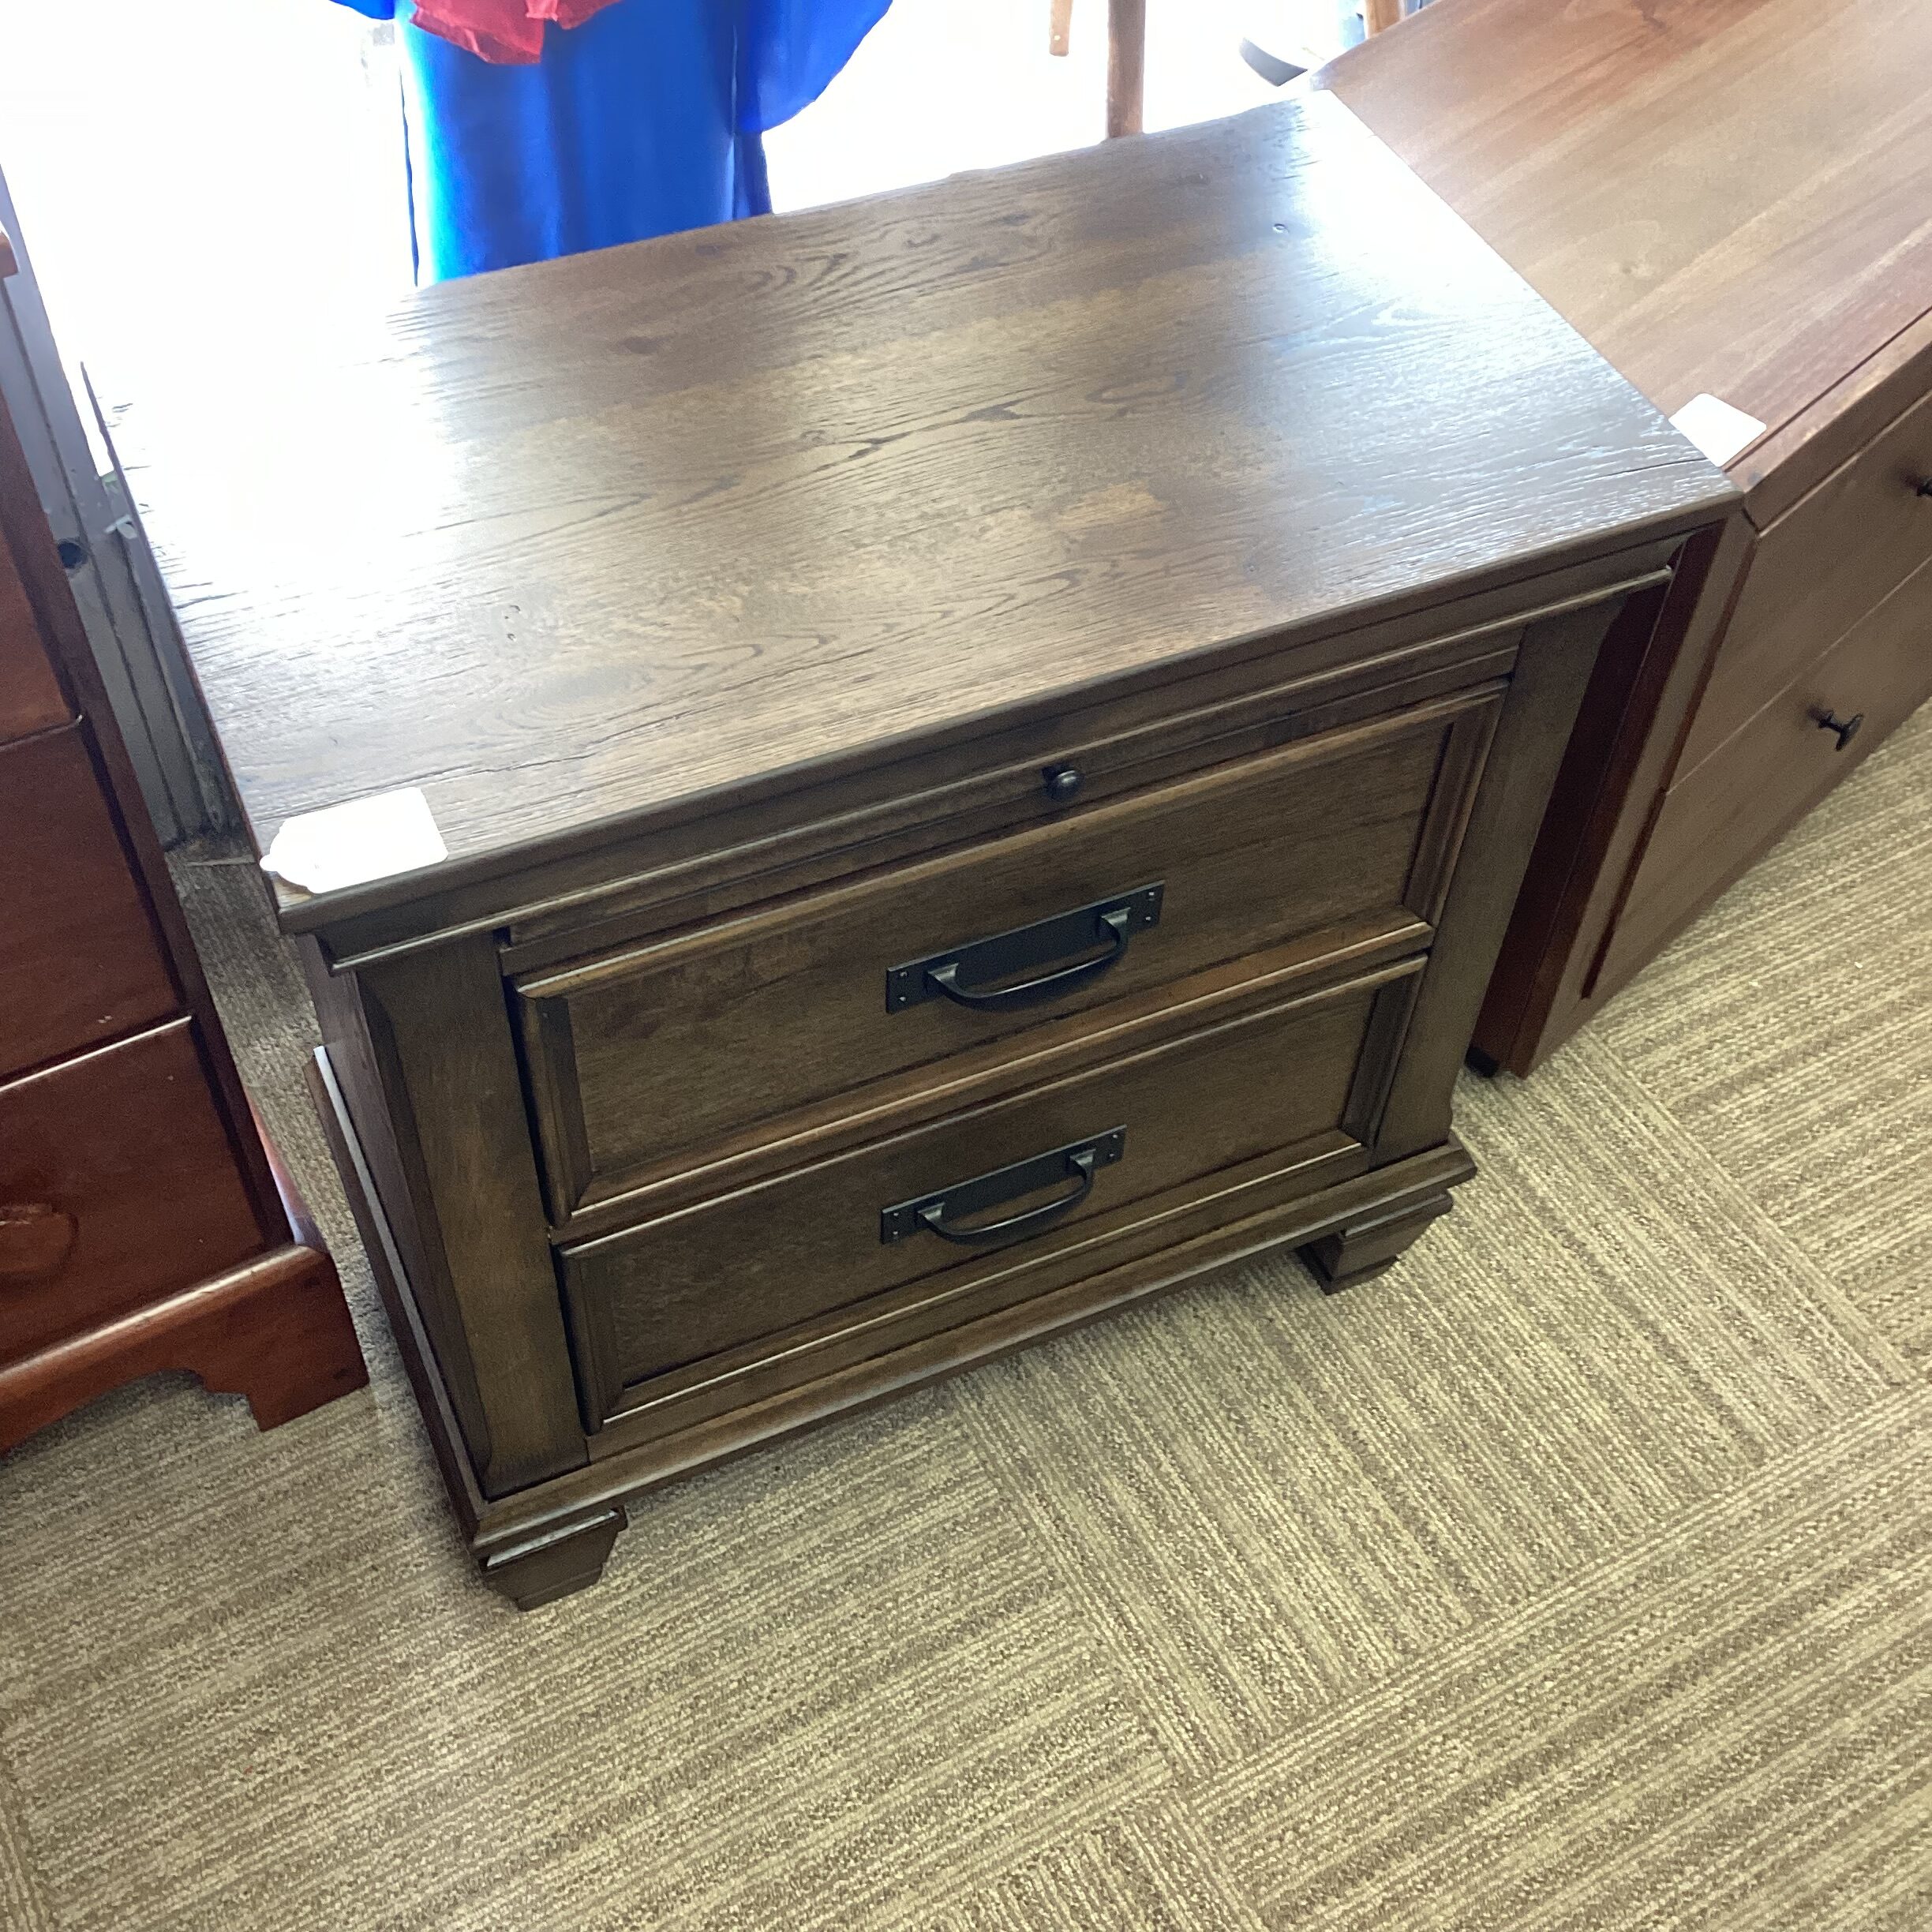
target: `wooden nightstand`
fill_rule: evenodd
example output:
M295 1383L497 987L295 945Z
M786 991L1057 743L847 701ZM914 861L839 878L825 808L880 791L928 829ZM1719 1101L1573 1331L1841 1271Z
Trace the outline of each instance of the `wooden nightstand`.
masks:
M324 1018L323 1102L473 1550L492 1582L526 1606L591 1580L634 1498L665 1478L1272 1246L1298 1245L1330 1286L1388 1266L1472 1170L1450 1125L1451 1088L1561 751L1604 633L1735 500L1721 476L1332 101L1320 99L867 202L695 234L425 290L346 362L290 359L275 397L220 385L132 423L148 525L182 602L185 631L257 840L341 803L421 788L448 856L407 874L277 895Z

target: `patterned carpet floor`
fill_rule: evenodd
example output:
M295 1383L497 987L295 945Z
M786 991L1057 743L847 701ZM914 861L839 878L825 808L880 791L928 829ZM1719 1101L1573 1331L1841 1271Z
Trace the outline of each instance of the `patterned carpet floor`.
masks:
M638 1509L598 1589L520 1619L470 1576L300 1080L308 1009L242 868L184 865L186 896L244 1067L341 1260L375 1378L372 1389L263 1437L238 1403L162 1380L107 1398L0 1462L0 1923L11 1932L421 1928L425 1932L593 1932L599 1927L1172 1929L1172 1932L1921 1932L1932 1913L1932 715L1928 710L1533 1080L1464 1081L1461 1121L1482 1174L1396 1271L1331 1301L1289 1260L1236 1267L1167 1299L669 1489Z

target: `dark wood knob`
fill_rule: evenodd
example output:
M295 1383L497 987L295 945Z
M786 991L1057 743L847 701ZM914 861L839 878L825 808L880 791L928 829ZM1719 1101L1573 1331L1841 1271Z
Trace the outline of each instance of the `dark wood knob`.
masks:
M65 1264L74 1244L78 1228L73 1218L48 1204L0 1204L0 1285L46 1279L57 1272Z
M1068 763L1046 766L1043 772L1043 785L1047 797L1054 803L1069 803L1079 794L1084 784L1084 774L1076 767Z
M1860 712L1848 720L1840 719L1833 710L1813 712L1814 721L1820 728L1834 732L1837 736L1837 750L1843 751L1859 733L1865 721L1865 715Z
M1932 498L1932 477L1928 477L1917 485L1916 494L1922 498Z

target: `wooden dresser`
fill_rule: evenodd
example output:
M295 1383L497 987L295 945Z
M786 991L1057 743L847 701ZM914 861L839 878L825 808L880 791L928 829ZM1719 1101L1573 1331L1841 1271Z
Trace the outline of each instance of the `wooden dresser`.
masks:
M367 1376L332 1264L278 1178L240 1087L159 850L100 690L69 589L10 421L0 410L0 1451L113 1386L159 1369L191 1370L211 1389L245 1394L264 1428L362 1384Z
M1682 575L1652 632L1634 615L1608 649L1476 1035L1481 1058L1527 1073L1932 695L1932 6L1919 0L1437 0L1425 13L1334 62L1318 76L1667 414L1711 395L1764 426L1726 460L1746 499L1738 526Z
M276 893L324 1017L323 1099L473 1551L492 1582L525 1606L591 1581L638 1492L674 1474L1080 1320L1234 1257L1290 1243L1334 1286L1386 1266L1443 1210L1471 1164L1450 1129L1451 1088L1564 742L1604 630L1735 503L1725 480L1342 110L1324 99L849 206L693 234L425 290L361 345L292 362L269 393L221 381L136 412L127 452L242 801L261 845L339 805L420 788L447 854L401 874Z

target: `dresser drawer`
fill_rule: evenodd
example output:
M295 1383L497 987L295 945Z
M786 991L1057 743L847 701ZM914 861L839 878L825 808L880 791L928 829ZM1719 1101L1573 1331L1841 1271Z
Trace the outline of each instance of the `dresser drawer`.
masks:
M1695 911L1814 804L1863 756L1932 695L1932 564L1926 564L1765 706L1747 726L1667 793L1598 976L1608 987L1621 984ZM1864 723L1841 751L1835 733L1820 726L1818 715L1828 710L1844 721L1862 717Z
M746 1143L778 1117L896 1075L916 1089L921 1069L1230 961L1299 942L1313 953L1378 934L1426 943L1500 700L1487 688L1244 759L1005 838L519 983L518 992L554 1206L559 1218L693 1156Z
M197 1049L191 1022L183 1020L0 1087L0 1360L10 1360L247 1260L264 1245Z
M560 1262L593 1426L623 1403L626 1387L735 1350L753 1359L793 1347L814 1320L820 1335L896 1316L895 1341L923 1307L938 1310L991 1275L1012 1282L1012 1299L1028 1295L1024 1267L1086 1238L1094 1222L1264 1156L1271 1173L1307 1167L1310 1187L1339 1178L1335 1159L1369 1138L1421 961L1411 960L1158 1046L1013 1099L964 1112L615 1235L563 1249ZM965 1238L1024 1214L1035 1218L990 1249Z
M175 1011L179 1002L145 904L92 765L83 728L77 728L0 747L0 1078L155 1022Z
M1932 557L1932 496L1919 492L1932 478L1932 396L1904 414L1762 533L1677 769L1688 775L1804 669Z

